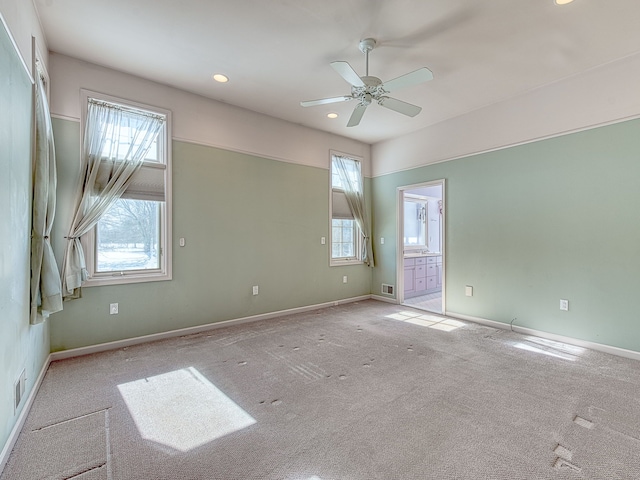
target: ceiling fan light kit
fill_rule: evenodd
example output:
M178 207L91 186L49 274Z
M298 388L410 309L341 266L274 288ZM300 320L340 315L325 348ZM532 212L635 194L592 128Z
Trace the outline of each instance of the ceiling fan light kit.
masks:
M353 100L358 100L358 104L355 108L348 122L347 127L355 126L359 124L367 107L374 101L379 105L402 114L412 117L416 116L422 109L421 107L398 100L387 96L388 93L433 79L433 74L428 68L424 67L383 83L379 78L369 75L369 52L375 48L377 42L372 38L367 38L360 41L359 48L365 55L366 63L365 76L360 77L348 62L338 61L330 63L331 67L351 85L351 95L341 96L300 102L302 107L306 107Z

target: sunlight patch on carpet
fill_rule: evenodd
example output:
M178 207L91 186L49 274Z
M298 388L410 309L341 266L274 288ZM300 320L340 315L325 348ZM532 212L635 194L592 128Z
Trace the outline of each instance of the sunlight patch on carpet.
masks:
M520 349L528 351L553 357L571 361L575 361L575 358L571 356L558 352L549 351L532 345L519 342L515 342L517 343L513 343L513 346Z
M547 339L531 336L527 336L525 342L518 342L510 343L515 347L524 350L565 360L574 361L583 353L585 352L585 349L581 347Z
M171 372L118 385L119 390L142 437L184 452L191 450L226 435L240 430L256 423L252 417L203 376L193 366Z
M387 318L415 325L443 331L450 332L466 325L464 322L440 316L408 311L402 311L385 316Z

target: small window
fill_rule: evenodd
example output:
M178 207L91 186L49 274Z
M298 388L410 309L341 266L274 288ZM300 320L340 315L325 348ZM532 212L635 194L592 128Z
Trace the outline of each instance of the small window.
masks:
M362 236L350 208L345 194L346 186L344 181L337 169L336 160L338 156L342 159L351 185L360 190L362 186L362 180L361 161L356 158L332 152L331 157L331 251L330 265L340 265L362 263L359 254L361 247Z
M124 116L121 124L115 125L105 117L104 132L109 138L108 145L103 150L103 161L117 164L136 143L140 137L139 116L150 115L164 116L163 126L148 151L141 168L137 170L122 196L111 205L91 231L82 238L89 277L85 285L89 286L167 280L171 279L171 213L170 112L84 91L84 113L92 101L99 102L110 107L126 110L130 115ZM106 174L103 179L99 170L96 183L98 189L110 180Z
M332 218L332 259L355 259L355 239L357 235L355 223L354 219L342 219Z

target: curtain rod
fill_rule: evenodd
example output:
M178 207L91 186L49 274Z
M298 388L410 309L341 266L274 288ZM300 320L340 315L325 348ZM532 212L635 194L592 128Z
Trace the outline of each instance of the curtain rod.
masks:
M134 113L141 116L145 116L163 121L166 121L166 116L164 115L123 105L105 101L89 97L87 102L98 106L105 107L110 109L124 111L130 113Z

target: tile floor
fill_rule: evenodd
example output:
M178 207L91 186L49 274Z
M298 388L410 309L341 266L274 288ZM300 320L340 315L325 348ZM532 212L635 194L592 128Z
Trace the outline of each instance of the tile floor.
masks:
M425 295L405 299L404 304L412 307L421 309L440 314L442 313L442 292L436 292Z

